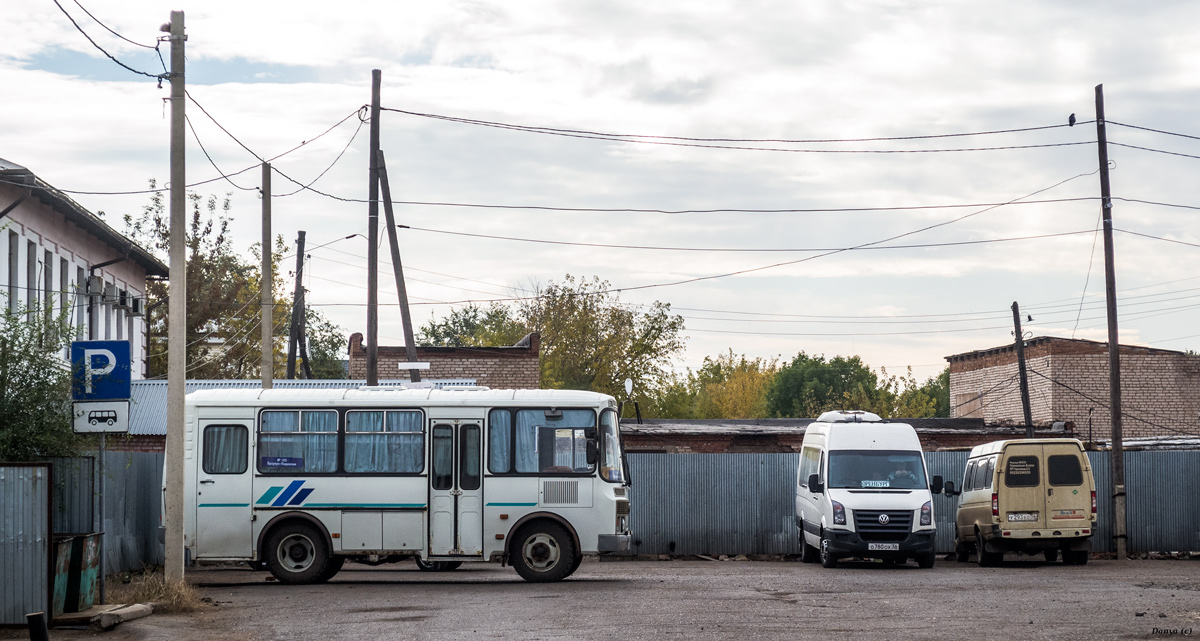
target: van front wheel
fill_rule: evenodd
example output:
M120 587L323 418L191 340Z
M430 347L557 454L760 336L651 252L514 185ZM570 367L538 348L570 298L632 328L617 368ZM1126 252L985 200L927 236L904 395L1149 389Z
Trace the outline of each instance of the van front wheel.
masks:
M824 532L822 532L819 554L821 565L825 568L836 568L838 561L838 559L829 549L830 540L824 536Z
M921 555L915 558L919 567L919 568L926 569L934 568L936 557L936 553L928 553L930 554Z

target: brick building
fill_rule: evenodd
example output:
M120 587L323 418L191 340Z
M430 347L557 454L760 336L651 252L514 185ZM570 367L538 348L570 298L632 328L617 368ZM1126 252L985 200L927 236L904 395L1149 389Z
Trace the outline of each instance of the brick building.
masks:
M1045 427L1059 421L1073 424L1075 435L1084 440L1110 440L1108 343L1052 337L1037 337L1025 342L1025 352L1033 425ZM1123 422L1123 438L1163 436L1196 431L1200 400L1200 356L1170 350L1120 345ZM1015 346L1010 345L949 356L952 416L982 419L986 425L1020 425L1024 423Z
M539 357L540 335L536 332L528 335L515 345L506 347L459 348L455 347L416 347L417 361L430 363L430 368L421 376L433 379L473 378L480 385L496 389L538 389L540 381ZM406 347L380 346L377 351L379 378L407 378L408 371L399 369L399 363L408 362ZM349 378L366 379L366 350L361 332L350 336L349 353Z

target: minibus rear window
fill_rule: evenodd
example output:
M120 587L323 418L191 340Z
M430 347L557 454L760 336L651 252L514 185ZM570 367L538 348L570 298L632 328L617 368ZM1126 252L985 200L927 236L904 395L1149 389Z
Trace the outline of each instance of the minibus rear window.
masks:
M1083 476L1079 458L1072 455L1050 455L1047 461L1049 482L1051 486L1078 486L1083 484Z
M1014 456L1007 459L1005 467L1005 486L1010 487L1036 487L1040 482L1039 460L1037 456Z

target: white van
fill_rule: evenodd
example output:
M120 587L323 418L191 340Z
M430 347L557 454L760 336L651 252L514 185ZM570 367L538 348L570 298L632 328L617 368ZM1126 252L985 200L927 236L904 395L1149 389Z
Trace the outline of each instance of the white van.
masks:
M834 568L842 557L879 558L886 563L903 563L912 557L923 569L934 566L936 522L933 513L932 494L942 491L942 477L936 476L928 483L920 442L913 427L907 424L886 422L872 412L825 412L807 428L803 441L795 498L795 515L804 562L814 562L819 559L824 567Z
M962 495L956 514L956 558L965 563L974 552L981 567L1001 564L1004 552L1042 553L1048 562L1054 562L1061 555L1064 564L1086 564L1090 555L1092 537L1097 518L1095 485L1090 464L1080 441L1072 438L1004 440L985 444L972 448L960 489L947 482L945 489L947 496Z

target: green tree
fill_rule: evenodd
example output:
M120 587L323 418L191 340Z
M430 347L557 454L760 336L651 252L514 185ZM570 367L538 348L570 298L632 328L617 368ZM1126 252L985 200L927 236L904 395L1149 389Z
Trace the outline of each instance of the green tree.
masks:
M490 347L514 345L524 337L528 332L524 324L518 319L514 318L510 309L499 303L493 303L486 309L473 304L452 311L442 322L432 318L428 323L421 328L416 338L418 344L433 346L460 347Z
M64 315L55 319L47 313L29 313L23 309L10 310L6 304L0 316L0 417L0 461L28 461L47 456L73 455L78 439L73 430L71 391L72 378L70 367L62 356L74 336L74 329Z
M791 362L780 369L767 393L767 408L771 416L784 417L815 417L825 411L841 409L860 409L860 407L847 407L847 401L874 407L879 401L878 377L856 356L846 358L839 356L828 361L822 356L812 357L801 351Z
M936 403L933 416L946 418L950 417L951 412L950 393L950 371L948 365L938 376L929 378L921 386L921 390L934 399Z
M689 374L696 392L696 405L694 413L695 418L764 418L769 416L767 400L767 393L779 368L777 359L766 360L761 358L749 359L744 355L735 355L731 349L726 353L720 354L715 358L705 357L699 370L693 375Z
M610 290L608 283L597 278L577 280L568 273L560 284L552 281L519 304L519 316L526 327L541 334L541 383L543 387L588 390L624 397L624 379L632 379L638 394L653 395L661 384L669 379L671 361L683 350L683 318L670 313L670 305L656 301L644 311L638 312L621 304L618 294Z
M346 335L342 329L326 319L318 311L308 308L306 314L307 342L313 379L346 379L346 373L342 363L348 348Z

